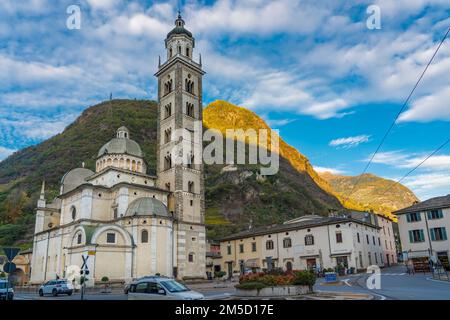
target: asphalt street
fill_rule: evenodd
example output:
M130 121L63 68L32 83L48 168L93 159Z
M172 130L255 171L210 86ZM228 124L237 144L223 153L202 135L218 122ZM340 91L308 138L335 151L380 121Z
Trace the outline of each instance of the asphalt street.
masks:
M389 300L450 300L450 282L433 280L431 274L416 273L415 275L408 275L404 266L395 266L397 267L386 268L381 270L380 289L368 289L366 282L370 274L360 274L344 277L340 277L341 283L334 285L325 284L323 279L318 281L314 288L316 291L329 292L350 292L372 294L376 299Z

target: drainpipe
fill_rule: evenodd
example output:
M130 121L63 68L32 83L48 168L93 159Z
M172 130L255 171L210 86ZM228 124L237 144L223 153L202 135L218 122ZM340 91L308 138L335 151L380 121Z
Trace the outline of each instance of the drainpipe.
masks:
M426 212L424 212L424 216L425 220L427 233L429 245L429 256L431 257L432 253L433 255L433 250L431 240L430 233L429 229L427 216Z
M50 235L50 231L48 231L48 236L47 240L46 253L45 262L44 277L44 281L46 280L47 272L48 257L49 245Z
M329 225L327 225L327 234L328 240L329 252L329 256L332 261L331 254L332 256L331 247L331 243L330 236Z

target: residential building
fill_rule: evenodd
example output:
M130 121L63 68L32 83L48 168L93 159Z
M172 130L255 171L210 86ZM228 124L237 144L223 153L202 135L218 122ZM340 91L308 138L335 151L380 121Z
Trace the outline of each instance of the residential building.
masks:
M348 269L364 269L371 265L384 266L383 252L380 236L380 227L372 223L356 219L349 216L345 217L324 217L313 215L308 215L288 221L282 224L255 228L244 231L221 239L221 264L223 269L228 275L245 272L249 270L257 271L275 268L282 268L286 270L296 270L309 269L322 270L326 268L333 268L340 265Z
M221 257L220 246L220 242L212 240L208 240L206 244L206 271L208 278L213 277L214 277L214 273L217 272L221 271L221 267L220 262Z
M415 263L426 262L429 258L434 262L440 262L447 270L449 267L450 241L447 234L450 229L450 193L449 195L432 198L422 202L419 202L409 207L394 212L398 217L399 230L403 253L406 258L411 260Z

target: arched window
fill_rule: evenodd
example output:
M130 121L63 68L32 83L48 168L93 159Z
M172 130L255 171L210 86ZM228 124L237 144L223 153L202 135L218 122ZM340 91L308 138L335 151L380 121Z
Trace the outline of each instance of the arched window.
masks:
M190 57L190 51L189 47L186 47L186 56L189 57Z
M273 250L274 248L274 244L272 240L268 240L267 242L266 240L266 250Z
M78 233L77 238L77 244L81 244L82 240L82 234L80 233Z
M132 171L136 171L136 162L134 159L132 162Z
M170 103L166 105L165 106L165 118L167 118L171 116L171 111L172 111L171 107L171 103Z
M181 46L178 46L178 54L181 54Z
M194 193L194 183L193 181L189 181L188 184L188 192L193 193Z
M146 230L142 230L141 235L141 243L148 243L148 231Z
M314 236L310 234L308 235L306 235L305 238L305 245L314 245Z
M75 206L72 206L71 209L71 214L72 220L75 220L76 218L76 210Z
M173 54L173 51L171 47L169 50L169 58L171 58Z
M122 168L124 167L124 160L122 157L119 161L119 167Z
M194 253L190 252L192 253L189 253L188 257L188 261L190 262L194 262Z
M288 272L292 271L293 267L292 269L292 262L288 261L286 264L286 269Z
M191 117L194 117L194 104L187 102L186 103L186 114Z
M127 159L126 162L126 169L130 170L130 159Z
M283 241L283 248L288 248L292 247L292 243L291 238L284 238Z
M170 154L169 154L165 156L164 161L164 166L165 170L170 169L172 166L172 159Z
M165 130L164 143L167 143L171 141L171 128L169 128Z
M139 160L137 163L137 171L139 172L143 171L142 170L141 162Z

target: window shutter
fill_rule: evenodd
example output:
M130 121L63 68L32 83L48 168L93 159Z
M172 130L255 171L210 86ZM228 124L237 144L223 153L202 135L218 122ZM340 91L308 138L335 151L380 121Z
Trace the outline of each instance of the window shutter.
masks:
M438 212L438 216L439 218L443 218L443 213L442 209L439 209Z
M420 237L420 241L425 241L424 233L422 229L420 231L419 229Z
M407 216L407 222L411 222L411 218L410 214L405 215Z
M430 231L431 240L434 241L436 240L435 233L435 229L431 228Z
M432 212L430 211L427 212L427 217L429 220L432 219Z
M443 240L447 240L446 228L444 227L442 227L441 231L442 229L442 232Z
M413 231L411 229L409 232L409 238L411 243L414 243Z

